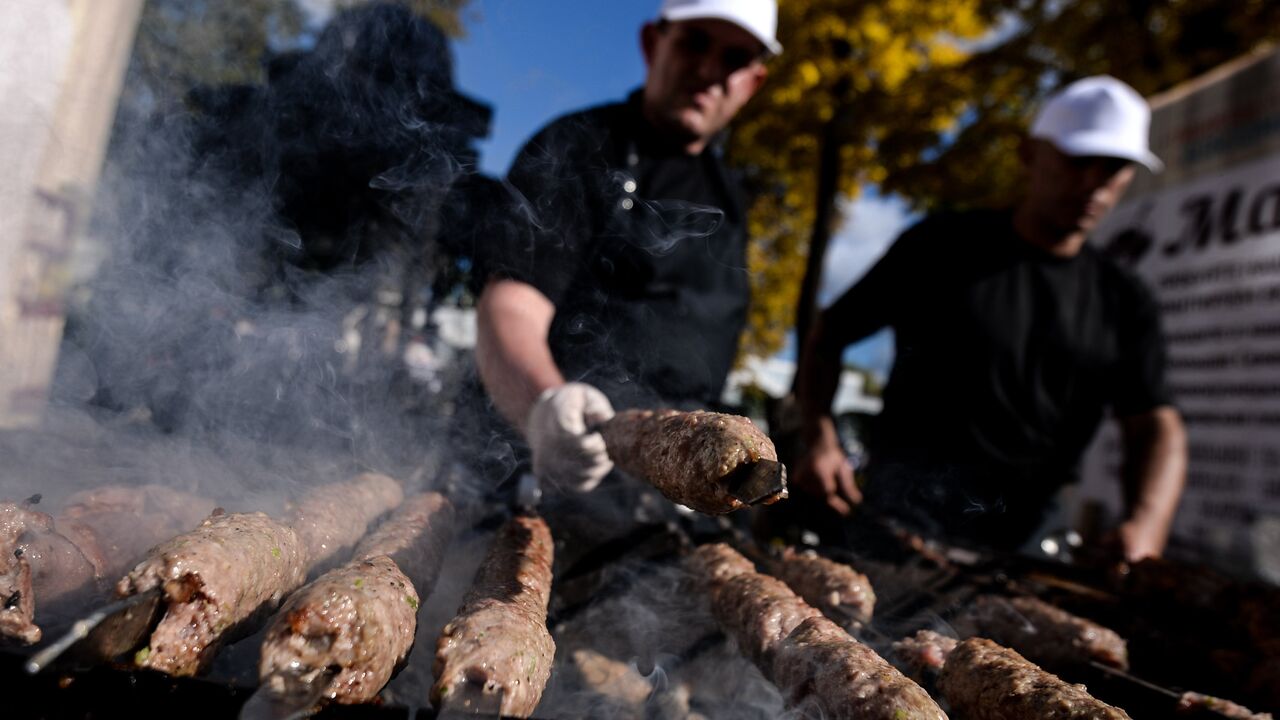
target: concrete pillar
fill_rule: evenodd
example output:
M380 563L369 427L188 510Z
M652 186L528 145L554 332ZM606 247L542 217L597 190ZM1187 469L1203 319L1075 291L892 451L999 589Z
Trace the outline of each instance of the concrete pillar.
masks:
M0 106L6 109L0 116L0 428L30 426L38 423L47 399L65 319L64 308L72 249L85 228L144 0L6 0L0 11Z

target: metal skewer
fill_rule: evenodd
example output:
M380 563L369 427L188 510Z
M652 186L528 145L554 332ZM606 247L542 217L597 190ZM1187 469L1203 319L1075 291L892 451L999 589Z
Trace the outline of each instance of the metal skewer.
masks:
M106 605L74 623L66 634L31 657L25 665L27 672L34 675L66 655L98 661L108 660L134 649L147 635L155 621L162 595L162 588L155 588Z
M263 679L259 687L240 710L239 720L298 720L309 717L319 711L325 693L330 683L340 670L336 665L318 670L304 670L300 668L295 672L282 672L273 674Z
M1095 661L1088 661L1091 668L1158 694L1177 700L1181 698L1181 694L1177 692L1134 676L1127 672Z
M763 502L784 499L787 493L785 465L777 461L762 459L738 467L727 478L729 494L748 505L755 505Z

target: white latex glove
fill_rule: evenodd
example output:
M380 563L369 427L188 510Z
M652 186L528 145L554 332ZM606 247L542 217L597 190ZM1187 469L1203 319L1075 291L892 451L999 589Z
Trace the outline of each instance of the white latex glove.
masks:
M544 391L531 409L526 425L526 437L532 451L533 471L539 478L559 486L581 491L593 490L612 469L613 463L608 457L603 437L597 432L588 432L588 428L608 420L615 414L610 402L604 394L594 387L583 383L568 383Z

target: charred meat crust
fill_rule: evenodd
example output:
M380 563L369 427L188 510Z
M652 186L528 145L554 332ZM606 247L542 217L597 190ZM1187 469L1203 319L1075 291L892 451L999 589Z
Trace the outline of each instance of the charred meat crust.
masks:
M446 625L438 641L434 670L437 681L432 690L432 702L438 707L447 702L450 694L466 686L479 687L486 693L502 693L501 715L527 718L536 708L549 677L556 647L545 623L552 578L553 544L549 529L541 518L521 516L511 519L499 532L481 566L457 616Z
M149 645L134 658L141 666L180 676L195 675L206 667L221 641L262 614L276 608L280 600L305 582L307 563L306 551L294 530L261 513L235 513L209 518L197 529L161 544L117 584L117 594L124 597L158 587L163 588L164 615L150 637Z
M971 720L1029 720L1033 718L1053 718L1063 720L1128 720L1130 716L1122 710L1093 698L1082 685L1072 685L1041 669L1014 651L983 638L970 638L961 642L948 656L939 677L938 685L956 715Z
M324 693L325 697L347 704L366 702L374 698L391 677L395 667L406 657L413 643L419 597L412 584L389 557L384 555L360 560L329 572L291 596L269 626L262 646L260 676L264 678L278 672L303 672L336 666L340 668Z
M399 483L387 476L374 473L364 473L353 479L310 489L288 509L287 521L297 532L311 559L312 567L325 568L344 552L350 550L365 534L370 524L380 516L397 507L403 500L403 491Z
M746 507L744 503L730 494L727 478L741 466L761 460L777 461L777 456L772 442L748 418L704 411L686 412L671 410L625 410L600 427L608 452L618 469L651 484L670 500L707 514L723 514ZM773 502L786 496L785 491L764 502Z

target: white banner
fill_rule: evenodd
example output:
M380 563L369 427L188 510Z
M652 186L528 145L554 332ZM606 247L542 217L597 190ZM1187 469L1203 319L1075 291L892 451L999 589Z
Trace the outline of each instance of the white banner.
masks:
M1239 565L1256 564L1262 526L1280 521L1280 149L1280 106L1272 104L1267 113L1240 112L1234 101L1254 107L1260 94L1231 92L1246 73L1241 71L1157 106L1152 138L1167 141L1153 149L1174 163L1171 177L1147 179L1134 198L1114 211L1095 235L1095 243L1118 254L1156 292L1169 342L1168 382L1187 424L1190 446L1188 488L1174 528L1175 539L1185 546ZM1119 438L1116 427L1106 427L1086 459L1083 497L1100 499L1118 511ZM1270 78L1268 88L1280 87L1280 54L1246 65L1251 85L1260 73Z

